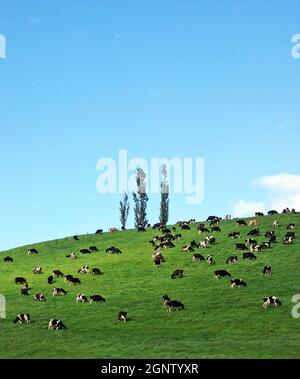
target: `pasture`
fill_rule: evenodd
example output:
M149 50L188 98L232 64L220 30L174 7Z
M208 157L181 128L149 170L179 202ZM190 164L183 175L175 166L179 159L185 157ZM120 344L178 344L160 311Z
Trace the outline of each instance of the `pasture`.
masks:
M160 249L167 261L158 268L153 266L152 255L154 250L148 241L161 233L148 227L146 232L131 230L99 235L80 235L77 242L71 237L13 249L0 253L0 293L6 297L6 319L0 319L0 358L299 358L300 319L292 318L292 296L300 292L300 248L298 230L300 226L300 213L258 217L261 236L255 237L258 242L266 241L265 232L272 229L273 220L279 220L279 227L274 230L278 241L270 248L256 254L257 260L242 260L243 251L235 251L235 242L245 242L250 226L235 226L234 220L220 221L221 232L212 233L216 238L216 243L198 252L205 256L211 254L217 263L213 267L205 261L192 262L193 252L183 253L180 248L194 240L198 242L206 235L198 235L197 224L191 225L191 230L182 230L176 225L176 233L181 233L183 238L174 242L176 247L171 249ZM59 277L50 285L46 281L54 268L80 278L81 285L71 286ZM216 279L213 272L219 269L225 269L231 273L231 279L242 278L247 284L246 288L230 288L230 278ZM184 303L185 310L168 312L160 299L165 294ZM106 303L76 303L75 298L79 292L88 296L98 294L106 299ZM296 239L293 244L284 246L282 242L288 223L296 223ZM262 298L275 294L282 302L282 307L262 309ZM25 276L31 289L29 296L20 296L20 286L13 283L16 276ZM56 331L47 329L50 318L62 319L68 329ZM78 269L83 265L100 268L104 275L78 274ZM30 313L32 322L28 324L14 324L13 321L18 313ZM67 292L66 296L52 297L53 287L63 287ZM119 310L128 312L128 323L123 323L117 320ZM175 269L184 269L184 277L172 280L170 276ZM82 255L78 251L93 245L100 251ZM229 255L238 255L238 264L230 265L225 263ZM37 293L44 293L47 302L34 302L33 295ZM241 239L235 240L227 237L228 233L237 230L241 232ZM106 248L113 245L120 249L122 254L105 253ZM265 265L272 266L272 276L266 276L261 273ZM32 274L34 266L41 266L44 274ZM38 255L27 255L28 247L38 249ZM74 250L77 254L77 259L71 260L65 256ZM3 258L9 254L15 262L4 262Z

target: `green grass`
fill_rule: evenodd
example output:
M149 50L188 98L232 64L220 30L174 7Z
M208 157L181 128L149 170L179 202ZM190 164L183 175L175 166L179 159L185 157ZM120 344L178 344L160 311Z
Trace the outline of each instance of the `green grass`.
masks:
M265 230L272 230L272 222L278 218L280 225L276 232L279 241L272 248L257 255L258 259L254 261L241 260L242 252L236 252L234 246L236 242L243 242L250 227L235 228L234 221L223 221L220 225L222 233L214 233L218 242L201 253L206 255L212 254L216 261L216 266L212 267L206 262L192 262L192 253L181 253L181 247L194 239L198 241L202 236L198 236L196 224L190 231L182 231L183 239L176 242L176 248L162 251L167 260L161 268L155 268L151 258L153 249L148 242L157 232L151 229L142 234L132 230L111 234L79 236L81 241L75 241L71 238L46 242L29 246L37 248L40 253L36 256L27 256L27 246L0 253L0 293L6 296L7 319L0 319L0 358L299 358L300 319L291 318L292 296L300 292L300 262L299 239L292 246L283 246L282 241L288 223L300 224L300 214L259 217L261 234L257 241L264 241ZM59 269L65 273L79 276L83 284L71 288L60 278L52 285L48 285L47 280L53 269ZM242 278L247 282L248 288L230 289L229 279L216 280L213 275L214 269L227 269L234 278ZM161 296L166 293L172 298L181 300L186 308L182 311L168 313L162 304ZM103 304L77 304L74 297L80 292L87 295L100 294L107 299ZM87 256L78 256L78 260L70 261L65 257L67 253L94 245L101 251ZM31 296L21 297L19 287L13 283L16 276L26 276L31 288ZM262 298L271 295L279 296L283 306L276 309L262 309ZM83 275L76 274L79 267L85 264L91 267L98 267L105 273L101 276ZM63 331L48 331L47 326L50 318L61 318L68 328ZM30 313L33 321L27 325L14 324L13 320L18 313ZM65 297L52 298L53 286L64 287L68 293ZM113 244L124 252L120 255L105 254L104 249ZM177 268L183 268L185 277L171 281L170 274ZM117 315L120 310L128 311L129 323L119 323ZM238 241L227 238L228 231L241 230L242 238ZM237 255L241 258L237 265L225 265L228 255ZM272 277L264 277L261 272L265 264L271 264L273 272ZM44 293L47 299L45 303L33 302L34 293ZM34 275L31 269L40 264L46 274ZM4 263L2 258L8 254L14 258L14 263Z

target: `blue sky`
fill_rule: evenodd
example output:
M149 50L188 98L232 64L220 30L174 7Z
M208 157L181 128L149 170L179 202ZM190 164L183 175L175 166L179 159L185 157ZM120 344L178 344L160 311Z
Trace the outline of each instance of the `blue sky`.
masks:
M299 177L300 97L300 60L291 56L291 37L300 32L300 1L175 1L72 1L2 0L0 4L0 33L6 38L6 59L0 59L0 250L28 243L94 231L99 227L119 226L118 202L121 194L99 194L96 189L98 159L105 157L118 158L119 149L127 149L129 158L142 157L148 160L153 157L203 157L205 162L204 201L197 205L186 205L184 195L171 195L170 222L192 217L202 219L210 214L246 214L258 205L268 207L283 204L300 206L298 182ZM159 208L159 196L152 195L148 207L149 222L156 222ZM278 176L285 173L292 186L283 193L278 186ZM268 175L274 183L273 187L266 187L263 181L254 180ZM127 226L134 224L132 211Z

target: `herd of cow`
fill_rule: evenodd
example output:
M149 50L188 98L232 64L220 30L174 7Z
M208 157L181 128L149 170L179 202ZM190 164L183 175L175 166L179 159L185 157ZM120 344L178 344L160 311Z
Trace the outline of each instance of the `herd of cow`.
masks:
M252 260L257 258L254 253L258 253L265 249L271 248L272 244L277 242L276 229L280 225L276 219L272 224L272 230L265 231L264 236L267 240L259 245L254 237L260 236L259 222L258 218L264 216L261 212L257 212L254 219L247 222L241 219L235 222L236 227L240 227L251 226L252 228L247 234L247 239L242 243L235 243L235 250L247 251L243 253L242 258ZM154 249L152 257L155 267L160 267L166 260L160 250L174 248L177 241L182 239L182 233L176 233L177 227L182 231L191 229L191 225L196 223L195 218L188 221L180 221L170 229L161 223L156 223L151 228L158 231L162 234L154 236L149 242ZM206 221L210 224L207 228L204 223L199 223L197 227L199 235L208 234L205 238L199 241L198 243L194 240L187 245L183 246L181 250L184 253L193 253L192 258L193 262L203 261L207 261L209 265L217 264L211 254L205 257L199 252L194 251L205 249L210 245L214 245L218 239L210 233L221 233L221 218L216 216L209 216ZM70 274L64 274L62 271L55 269L47 279L48 284L53 284L55 278L64 278L64 281L70 285L80 285L82 280ZM83 293L77 293L75 300L78 303L93 302L100 303L105 302L105 298L98 294L87 296ZM184 309L184 305L178 300L171 300L166 293L162 298L164 304L168 311ZM294 243L296 236L293 230L297 226L291 223L286 226L288 230L285 235L282 242L284 246ZM20 290L22 296L28 296L30 290L28 282L25 277L15 277L15 284L23 286ZM266 308L272 306L276 307L281 305L281 301L275 296L268 296L263 299L262 307ZM78 269L77 273L83 275L89 273L93 275L103 275L102 271L97 267L90 268L85 265ZM65 324L60 319L50 319L48 326L49 329L57 330L66 328ZM230 279L230 284L231 288L247 287L247 283L241 278ZM30 314L25 313L18 314L13 323L29 323L31 320ZM224 269L214 270L214 277L219 279L231 276L230 272ZM52 296L64 296L68 293L64 288L58 287L52 288ZM100 251L96 246L91 246L87 249L80 249L80 255L89 254ZM238 255L230 255L225 262L229 266L238 263ZM46 302L46 296L40 292L33 295L33 300L39 302ZM235 240L241 238L241 232L238 230L228 233L228 238ZM171 279L182 278L184 271L181 269L176 269L171 275ZM115 246L111 246L106 249L106 253L117 254L122 254L121 250ZM117 315L118 321L127 322L127 312L121 310ZM270 265L265 265L262 270L263 275L272 275L272 269ZM37 266L33 268L33 273L38 275L43 273L42 266ZM34 247L27 250L27 255L35 255L39 253ZM65 256L69 259L77 259L76 252L72 252ZM4 262L13 262L13 258L9 256L5 256ZM290 210L286 207L283 213L295 212L295 210ZM269 210L268 214L273 215L278 212ZM145 231L145 228L140 227L137 231ZM227 215L225 220L231 219L231 215ZM97 230L96 234L102 234L102 230ZM79 240L78 236L73 236L74 240ZM147 228L152 226L148 225Z

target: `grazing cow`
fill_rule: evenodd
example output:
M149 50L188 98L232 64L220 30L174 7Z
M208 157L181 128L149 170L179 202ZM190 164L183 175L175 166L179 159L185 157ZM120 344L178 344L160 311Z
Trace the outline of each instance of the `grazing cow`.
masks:
M215 265L216 262L215 261L211 255L208 255L206 259L207 259L207 262L211 265Z
M249 227L250 226L258 226L259 225L259 221L255 219L251 220L248 222Z
M191 245L187 245L182 247L182 252L193 252L194 250L194 249Z
M48 284L53 284L54 282L54 277L55 276L51 275L47 278Z
M247 236L259 236L259 228L256 227L252 229L247 233Z
M42 267L38 266L36 266L35 268L34 266L33 273L36 274L42 274Z
M231 275L228 271L224 270L216 270L214 273L215 277L218 279L223 278L227 276L231 277Z
M30 248L29 250L28 248L27 254L30 255L38 254L38 251L34 248Z
M103 274L99 268L92 268L92 275L102 275Z
M181 234L177 234L175 235L174 236L174 240L179 240L183 237L182 236Z
M112 228L111 228L108 230L112 233L114 233L118 231L118 229L114 227Z
M182 230L190 230L191 229L189 225L187 224L182 224L181 227Z
M271 266L267 265L265 266L264 266L263 270L263 274L266 275L271 275L272 273Z
M213 245L211 244L215 244L216 240L217 239L213 236L207 236L206 238L205 236L205 241L210 244Z
M153 230L157 229L161 226L163 225L160 223L156 223L154 224L153 224L152 228Z
M27 284L27 282L26 278L22 277L16 277L15 280L15 284Z
M200 234L203 233L209 233L210 232L208 228L202 227L204 228L200 228L198 233Z
M274 235L269 238L269 243L271 244L272 243L276 243L276 241L277 237Z
M238 263L238 257L236 256L229 256L226 261L226 264L234 264Z
M29 323L31 320L30 314L24 313L26 314L18 314L14 321L15 325L17 323L21 324L25 323Z
M171 279L179 278L183 277L183 270L179 269L175 270L171 276Z
M55 277L62 277L65 275L59 270L53 270L52 275Z
M282 305L281 301L276 297L274 296L271 296L263 298L263 302L262 307L266 309L268 307L273 306L277 307Z
M194 249L198 248L199 247L199 243L198 245L194 240L192 241L191 242L190 246Z
M205 260L205 259L201 254L195 253L197 254L193 254L193 259L192 257L193 261L198 261Z
M84 294L80 293L81 294L77 294L76 298L76 302L78 303L80 303L78 302L83 303L88 301L88 299Z
M264 216L264 213L262 212L255 212L255 216L257 217Z
M270 238L275 235L275 231L267 231L264 236L267 238Z
M278 220L275 220L272 225L275 229L276 228L280 225L279 224Z
M69 280L69 284L72 285L77 285L81 284L81 282L79 278L73 278L73 277Z
M231 288L238 287L236 288L240 288L242 286L247 287L247 286L246 282L241 279L233 279L229 282L231 282Z
M290 213L291 211L288 207L284 209L283 209L282 213L284 214L285 213Z
M284 246L285 245L289 245L293 243L294 242L294 238L292 237L285 237L283 241Z
M72 259L76 259L77 257L75 252L71 252L70 254L66 255L66 257Z
M290 223L289 225L288 223L287 229L294 229L296 227L295 223Z
M155 250L156 250L160 248L165 248L165 249L169 248L173 248L176 246L169 240L163 240L165 241L161 242L157 245L156 244Z
M162 263L162 261L160 259L156 258L154 260L154 266L156 267L160 267Z
M104 302L106 301L102 296L98 295L91 295L90 298L90 303L97 302Z
M28 296L29 294L29 289L25 284L24 287L20 289L21 295L22 296Z
M211 227L215 225L218 225L219 223L219 219L214 219L216 220L211 220L209 224L210 227L211 225Z
M171 301L171 300L167 294L166 294L162 296L162 300L164 305L166 306L167 302Z
M268 210L268 215L274 215L279 213L275 210L270 210L269 212Z
M48 327L49 331L50 329L55 330L67 329L66 328L66 327L62 321L60 320L55 319L51 319L49 322Z
M163 256L160 252L157 252L153 254L152 257L153 261L154 259L158 259L162 261L163 262L165 262L165 258Z
M7 257L4 257L4 262L13 262L13 258L9 256L5 256Z
M127 312L121 311L118 313L118 320L124 322L128 321L127 320Z
M203 223L199 223L197 229L199 230L203 228L205 228L205 224Z
M267 249L271 248L271 242L263 242L261 245L261 246L263 249Z
M82 249L80 250L80 254L83 254L81 255L86 254L91 254L91 251L88 249Z
M74 240L79 241L79 237L76 235L74 235L73 238Z
M211 232L221 232L221 230L219 226L212 226L211 228Z
M53 291L52 295L55 296L63 296L67 294L67 292L62 288L54 288Z
M251 245L250 247L250 251L253 252L261 252L263 248L262 245Z
M111 252L109 253L116 254L120 254L122 253L121 250L113 246L110 247L106 249L106 253Z
M296 236L295 237L295 232L286 232L285 237L290 237L295 238Z
M35 302L36 301L42 302L46 301L46 299L44 295L42 294L35 294L33 298Z
M138 226L137 231L140 232L146 232L146 228L143 226Z
M99 252L98 248L96 246L92 246L88 248L90 249L89 250L92 252Z
M247 224L245 220L237 220L235 223L236 226L247 226Z
M103 229L97 229L95 233L96 234L103 234Z
M76 272L80 274L85 274L90 272L89 269L89 267L87 266L81 266L79 270Z
M199 247L200 248L207 248L207 246L208 242L206 240L202 240L201 242L200 240Z
M184 309L184 303L183 305L180 301L176 300L169 300L171 301L166 301L165 305L166 305L168 311L171 312L173 310L177 310Z
M69 282L73 279L73 275L69 274L64 276L64 280L65 282Z
M246 252L248 253L243 253L243 259L248 259L253 260L251 259L256 259L256 256L251 252Z
M245 242L246 244L251 245L256 245L257 243L258 242L254 239L250 238L248 239L246 239Z
M233 239L241 238L240 237L240 232L231 232L228 234L228 238L229 237Z
M248 250L247 246L243 243L237 243L236 246L236 250Z

